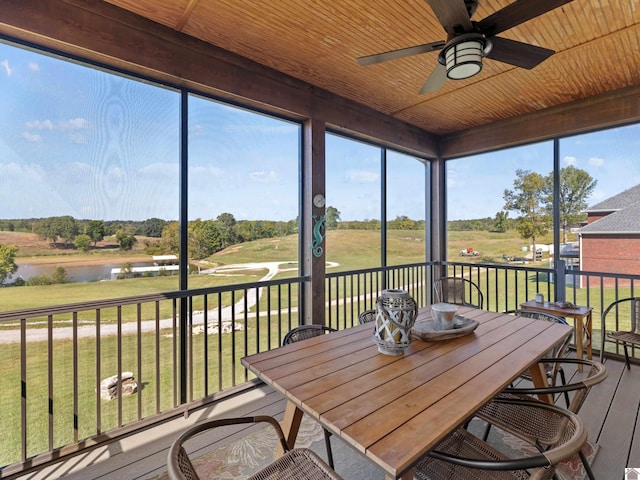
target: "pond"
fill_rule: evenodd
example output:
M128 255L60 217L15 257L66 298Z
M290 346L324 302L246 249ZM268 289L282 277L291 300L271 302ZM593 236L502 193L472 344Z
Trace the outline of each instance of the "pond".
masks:
M64 266L68 279L73 282L91 282L111 279L111 270L115 268L122 268L122 263L111 263L110 264L83 266ZM12 282L21 277L26 281L33 277L45 274L51 276L57 265L44 265L22 264L18 261L18 270L6 283ZM137 262L130 264L134 267L144 267L153 266L153 262Z

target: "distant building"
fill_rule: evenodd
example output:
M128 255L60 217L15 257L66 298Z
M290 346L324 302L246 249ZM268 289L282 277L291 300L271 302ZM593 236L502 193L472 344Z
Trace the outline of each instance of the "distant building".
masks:
M590 207L586 210L587 216L587 225L579 229L580 253L580 269L584 271L592 271L628 274L640 274L640 184ZM628 282L618 282L619 286L629 286ZM608 280L604 285L613 286L613 280Z

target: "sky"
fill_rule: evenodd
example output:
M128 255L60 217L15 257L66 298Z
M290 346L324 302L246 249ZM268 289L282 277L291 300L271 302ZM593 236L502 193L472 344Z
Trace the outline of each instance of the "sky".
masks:
M545 176L553 172L553 141L547 141L539 143L455 160L447 162L448 214L450 220L492 217L504 207L504 191L513 189L517 169L528 170ZM560 168L571 166L586 171L597 183L592 195L586 200L589 207L640 183L640 124L610 129L604 131L562 138L559 143Z
M78 219L139 220L155 217L171 220L178 218L180 137L179 132L180 97L178 92L5 44L0 42L0 219L70 215ZM194 96L189 99L189 218L215 219L220 213L231 212L237 220L294 220L298 215L300 127L296 124ZM448 212L450 219L493 217L504 207L503 190L512 188L517 168L548 174L553 168L553 142L542 143L447 162ZM328 134L326 186L327 205L338 208L342 220L380 219L381 154L378 147ZM593 204L640 182L640 126L636 125L561 140L561 166L573 165L586 171L599 183L588 203ZM388 219L403 215L416 219L424 219L424 164L409 156L390 151L387 160Z

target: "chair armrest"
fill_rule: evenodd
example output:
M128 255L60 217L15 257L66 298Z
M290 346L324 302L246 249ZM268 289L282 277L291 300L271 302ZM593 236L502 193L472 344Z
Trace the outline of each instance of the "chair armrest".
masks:
M438 447L447 448L447 438L426 455L454 464L470 468L490 470L523 470L554 465L578 453L587 440L588 435L581 420L576 414L557 406L533 400L502 398L495 398L494 402L529 408L535 408L551 412L562 417L565 433L559 438L559 442L550 448L538 454L520 458L507 458L498 452L502 458L494 457L490 454L481 459L477 458L463 457L457 453L463 449L455 447L449 452ZM481 452L490 452L494 449L481 440L460 427L453 435L457 435L465 442L473 448Z
M513 387L505 388L503 392L508 393L533 395L540 394L551 394L567 392L583 389L587 389L594 385L603 381L607 376L607 371L602 363L590 360L573 358L542 358L539 362L544 364L555 363L577 364L589 367L594 371L586 378L576 382L568 383L564 385L558 385L546 387Z
M169 478L183 480L187 479L183 472L185 468L189 469L193 472L193 467L184 449L184 443L189 439L202 432L220 427L232 425L255 423L267 423L271 425L275 431L281 446L286 453L290 450L279 422L275 418L268 416L253 416L251 417L238 417L210 420L205 421L194 425L186 430L172 443L167 456L167 466Z

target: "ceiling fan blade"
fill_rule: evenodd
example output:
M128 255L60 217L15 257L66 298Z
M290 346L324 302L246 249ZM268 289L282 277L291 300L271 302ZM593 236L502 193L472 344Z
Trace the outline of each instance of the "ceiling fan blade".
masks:
M450 35L471 31L473 28L464 0L426 0L445 30Z
M492 36L514 27L529 20L548 12L565 4L569 3L574 0L537 0L533 1L516 1L501 9L478 22L479 31L488 36Z
M446 79L446 69L444 65L437 63L436 68L432 72L424 84L419 93L422 94L436 91L440 89Z
M555 53L553 50L548 49L541 47L500 37L492 37L491 41L493 45L491 50L487 56L488 58L527 69L531 69L539 64Z
M365 66L402 58L429 52L442 49L445 44L444 40L431 43L409 47L377 54L360 57L356 60L361 66Z

